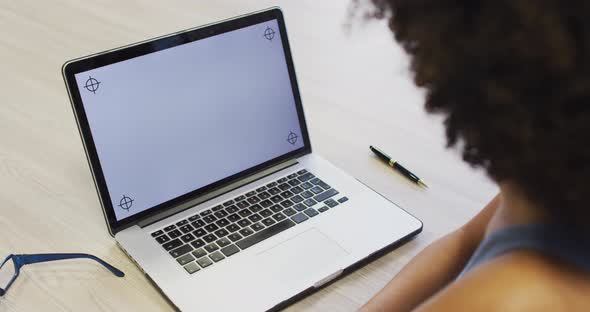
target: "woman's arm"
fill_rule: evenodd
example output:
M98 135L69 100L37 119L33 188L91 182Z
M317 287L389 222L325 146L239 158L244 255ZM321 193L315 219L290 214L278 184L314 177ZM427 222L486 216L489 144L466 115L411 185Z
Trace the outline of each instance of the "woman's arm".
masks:
M484 236L488 223L500 202L500 195L497 195L485 208L466 224L457 230L432 243L421 252L411 261L373 298L363 307L360 311L408 311L416 307L452 281L462 269Z

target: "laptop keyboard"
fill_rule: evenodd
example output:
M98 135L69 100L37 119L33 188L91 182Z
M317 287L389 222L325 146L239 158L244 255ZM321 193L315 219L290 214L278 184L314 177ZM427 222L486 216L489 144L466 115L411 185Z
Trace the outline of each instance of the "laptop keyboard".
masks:
M348 200L336 190L307 170L303 169L241 195L233 199L153 232L151 235L188 273L192 274L294 226L329 210Z

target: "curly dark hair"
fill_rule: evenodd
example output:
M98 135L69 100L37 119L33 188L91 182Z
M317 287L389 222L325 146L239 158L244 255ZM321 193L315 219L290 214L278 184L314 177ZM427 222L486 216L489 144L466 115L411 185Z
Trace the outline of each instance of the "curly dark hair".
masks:
M426 111L444 113L448 146L460 144L464 160L474 166L484 167L492 178L498 182L509 181L518 187L528 199L561 221L584 226L590 216L587 197L590 191L590 1L575 0L370 0L373 4L370 12L372 17L387 19L396 39L411 57L411 67L416 85L426 90Z

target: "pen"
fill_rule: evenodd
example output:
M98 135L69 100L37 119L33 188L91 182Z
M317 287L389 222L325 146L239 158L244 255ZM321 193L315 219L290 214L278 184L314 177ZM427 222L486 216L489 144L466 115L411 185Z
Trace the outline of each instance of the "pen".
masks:
M417 176L408 170L389 156L379 149L373 146L370 146L371 151L373 151L380 159L384 161L395 170L397 171L410 180L418 185L428 188L428 186Z

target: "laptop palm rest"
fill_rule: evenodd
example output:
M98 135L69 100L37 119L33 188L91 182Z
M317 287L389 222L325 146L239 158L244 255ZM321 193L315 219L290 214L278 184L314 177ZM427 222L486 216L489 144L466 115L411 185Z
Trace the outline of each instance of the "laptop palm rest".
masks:
M299 280L303 278L316 275L328 266L332 265L341 258L349 254L346 250L328 236L314 227L291 238L258 254L258 262L271 279L275 282L286 283Z

